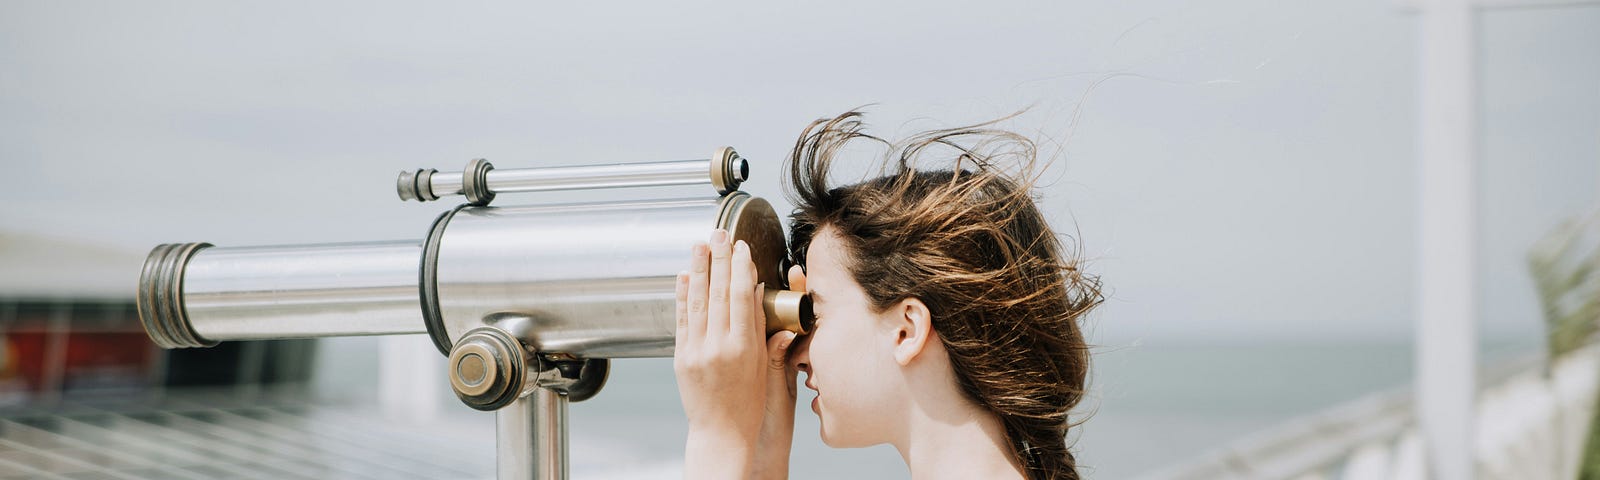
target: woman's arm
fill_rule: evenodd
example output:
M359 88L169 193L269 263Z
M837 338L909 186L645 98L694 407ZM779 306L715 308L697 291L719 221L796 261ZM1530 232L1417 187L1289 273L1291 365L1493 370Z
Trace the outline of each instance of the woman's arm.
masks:
M716 230L709 244L698 244L693 248L690 270L677 276L677 322L674 367L689 427L685 456L685 478L786 478L789 442L792 437L794 375L783 363L784 354L795 335L783 331L767 340L754 267L747 244L729 244L726 231ZM781 386L783 393L771 392Z
M797 397L797 371L788 360L787 353L796 336L795 332L777 332L766 340L768 376L766 392L766 411L756 454L756 463L752 471L752 478L759 480L787 480ZM807 292L806 280L801 266L792 266L788 274L788 290Z

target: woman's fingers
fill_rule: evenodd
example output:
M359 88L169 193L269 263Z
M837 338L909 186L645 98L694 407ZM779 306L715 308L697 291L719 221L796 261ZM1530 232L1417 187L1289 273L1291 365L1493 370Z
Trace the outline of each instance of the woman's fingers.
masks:
M783 375L788 367L787 352L797 336L795 332L784 330L773 334L766 342L769 372L769 383L780 384L786 382ZM789 393L792 397L795 393L794 391L795 385L793 376L787 379Z
M748 245L742 241L738 241L734 246L730 267L729 292L731 297L729 303L729 331L732 338L737 340L750 339L757 329L753 324L760 311L759 307L753 309L755 292L755 278L753 264Z
M787 273L789 285L789 290L805 293L808 292L806 282L805 274L802 267L798 265L792 265Z
M711 235L710 250L710 276L708 285L706 335L719 337L729 332L729 300L730 260L732 256L732 246L728 241L728 236L726 230L718 229Z
M752 312L752 317L749 323L750 327L748 332L751 342L758 345L765 339L768 324L763 303L766 287L765 283L757 283L753 289L749 304ZM752 279L760 278L752 263L750 273Z
M691 339L698 341L698 339L689 335L688 304L688 295L690 279L690 272L682 271L676 276L675 287L675 317L676 321L675 336L675 343L679 352L688 347Z
M699 345L704 338L728 338L740 343L748 341L754 349L766 335L761 295L756 284L758 273L748 244L742 241L732 242L725 230L717 229L712 235L709 243L695 245L691 271L679 281L680 330L677 341L686 346Z
M691 343L696 343L706 335L708 328L708 288L710 277L711 251L706 243L697 243L692 250L690 274L686 299L687 303L687 332Z

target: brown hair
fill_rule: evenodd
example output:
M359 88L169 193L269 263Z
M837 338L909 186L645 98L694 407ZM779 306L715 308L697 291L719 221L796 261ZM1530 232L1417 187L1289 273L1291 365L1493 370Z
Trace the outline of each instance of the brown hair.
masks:
M995 122L922 133L892 145L862 132L861 113L852 111L831 119L818 119L803 131L788 160L790 198L797 207L792 215L790 254L803 267L807 246L821 226L833 226L842 236L848 270L879 312L906 298L917 298L931 310L934 331L943 342L962 390L969 399L1000 417L1013 452L1030 479L1079 479L1074 458L1066 443L1070 412L1083 396L1089 357L1077 320L1102 300L1099 279L1080 272L1077 259L1064 256L1062 244L1033 203L1035 148L1030 140L1014 133L990 128ZM828 187L828 172L841 148L854 139L867 139L889 145L881 177L846 186ZM955 164L946 169L919 169L917 163L936 149L950 148ZM1018 172L1007 172L1000 160L1020 159Z

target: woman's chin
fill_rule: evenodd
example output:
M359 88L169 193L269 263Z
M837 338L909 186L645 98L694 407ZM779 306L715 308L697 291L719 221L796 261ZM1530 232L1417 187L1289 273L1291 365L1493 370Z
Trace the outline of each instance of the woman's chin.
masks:
M830 448L839 449L846 449L866 447L872 445L869 443L865 443L858 439L841 438L837 435L830 435L830 430L824 425L820 430L820 435L822 443Z
M825 419L823 419L821 413L817 411L817 415L819 420L819 437L824 444L832 448L840 448L838 439L833 435L831 435L832 429L830 429Z
M831 448L842 448L837 441L830 436L827 428L822 426L820 433L821 442Z

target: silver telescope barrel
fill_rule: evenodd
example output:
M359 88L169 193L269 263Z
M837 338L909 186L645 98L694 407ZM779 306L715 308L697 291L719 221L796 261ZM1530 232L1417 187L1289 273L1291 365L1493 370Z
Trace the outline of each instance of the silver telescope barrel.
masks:
M445 213L435 223L426 240L266 247L215 247L202 243L160 245L147 258L137 297L140 316L150 337L163 348L205 347L220 341L428 333L443 353L473 329L488 324L512 333L537 351L593 358L672 356L675 332L674 282L691 246L719 227L750 246L760 280L768 287L763 303L769 333L786 329L804 333L810 329L810 302L802 292L782 291L784 240L775 212L765 200L737 191L721 198L509 207L462 206Z
M397 180L397 193L402 200L430 201L453 195L463 195L474 205L487 205L496 194L569 190L710 184L720 195L736 191L749 174L748 163L730 147L721 147L708 159L600 165L495 170L487 160L472 160L462 172L442 172L432 169L401 172Z
M780 330L809 331L811 316L809 299L801 292L782 291L785 244L778 218L768 202L739 191L722 197L506 207L459 206L438 217L426 240L259 247L215 247L202 243L160 245L150 253L141 279L138 300L141 318L153 341L165 348L203 347L230 340L428 333L444 354L472 329L491 324L541 352L592 358L672 356L675 337L675 276L683 269L691 247L719 227L750 246L760 281L768 287L763 302L768 334Z
M206 243L158 245L146 262L137 301L147 332L160 347L171 348L211 346L217 341L422 333L426 330L418 306L419 288L417 273L422 251L421 241L258 247L213 247Z
M810 305L802 293L782 291L782 263L786 255L780 222L768 201L737 191L723 198L505 207L469 207L445 214L425 247L425 265L436 265L431 288L439 315L424 314L453 341L485 323L500 326L536 350L596 358L665 357L673 354L675 335L675 277L686 268L689 249L716 228L727 229L732 240L742 240L750 247L760 281L769 290L764 302L768 333L786 329L803 332L809 329Z

